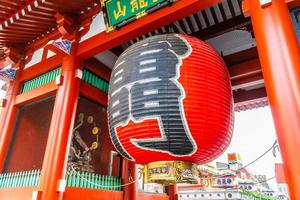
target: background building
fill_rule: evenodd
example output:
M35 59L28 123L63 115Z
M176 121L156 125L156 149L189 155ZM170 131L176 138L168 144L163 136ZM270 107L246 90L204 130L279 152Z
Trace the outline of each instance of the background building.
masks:
M277 193L276 195L278 199L289 199L288 185L287 184L284 174L283 168L283 164L279 163L277 164L275 164L275 171L277 186Z
M198 185L179 185L179 192L181 200L202 199L233 199L237 200L260 199L275 199L275 193L269 186L266 179L266 175L255 175L248 172L246 168L243 168L243 164L240 155L237 153L229 153L228 156L228 163L216 163L216 167L214 167L214 164L208 164L199 166L200 178Z

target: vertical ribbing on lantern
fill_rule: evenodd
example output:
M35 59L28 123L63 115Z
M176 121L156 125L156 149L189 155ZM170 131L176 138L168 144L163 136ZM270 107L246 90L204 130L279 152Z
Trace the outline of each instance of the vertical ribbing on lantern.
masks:
M233 127L233 107L232 94L229 74L225 63L215 50L206 43L190 36L174 34L168 34L148 38L132 45L118 58L111 75L109 96L108 115L111 139L116 148L123 156L140 164L145 164L157 161L183 161L200 164L208 162L220 155L228 146L231 138Z

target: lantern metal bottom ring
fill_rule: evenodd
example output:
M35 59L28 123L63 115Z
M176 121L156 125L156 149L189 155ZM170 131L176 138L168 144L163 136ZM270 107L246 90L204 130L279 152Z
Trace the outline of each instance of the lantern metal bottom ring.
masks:
M157 183L162 184L166 186L175 184L180 183L187 183L194 184L198 183L198 179L199 175L196 164L190 162L180 161L159 161L157 162L152 162L145 165L143 170L144 180L145 183Z

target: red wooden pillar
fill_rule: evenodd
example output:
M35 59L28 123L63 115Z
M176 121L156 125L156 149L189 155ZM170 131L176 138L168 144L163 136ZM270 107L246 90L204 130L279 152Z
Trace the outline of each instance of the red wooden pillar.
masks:
M138 196L137 198L137 175L136 164L133 162L129 162L129 169L131 173L132 179L132 181L136 181L134 183L130 184L128 188L130 192L131 196L130 195L130 200L137 200Z
M17 107L15 105L15 100L20 88L20 84L19 80L20 74L22 70L18 70L14 81L10 81L8 89L4 102L4 107L2 110L0 120L0 174L3 169L5 162L6 157L9 146L10 141L13 133L13 129L15 121L17 111Z
M64 57L62 63L62 81L60 86L57 91L51 123L43 162L40 186L41 194L39 195L41 200L55 200L62 199L63 192L58 190L60 181L66 178L66 168L70 142L72 134L73 124L76 112L79 92L80 79L76 78L76 73L80 66L80 62L78 57L76 57L76 48L74 43L71 54L71 55Z
M261 6L259 0L250 0L249 3L252 22L257 43L258 50L266 88L271 108L283 159L285 168L285 174L288 183L291 199L296 200L300 200L300 175L299 171L300 163L300 158L299 154L300 150L300 51L298 42L291 21L288 8L284 0L272 0L270 4Z
M169 198L171 200L178 200L178 187L175 183L174 185L168 186L168 190Z
M123 159L122 172L122 178L123 180L122 184L126 186L123 187L123 199L126 200L137 200L137 181L136 168L136 164L133 162ZM130 184L129 183L133 181L135 181L134 183Z

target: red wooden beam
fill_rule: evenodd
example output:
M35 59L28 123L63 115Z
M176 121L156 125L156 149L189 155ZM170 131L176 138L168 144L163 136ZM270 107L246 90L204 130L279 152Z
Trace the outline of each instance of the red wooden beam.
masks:
M235 104L238 103L250 101L254 99L256 99L267 98L267 94L265 89L264 87L256 89L247 91L243 90L235 91L233 93L234 98L234 102Z
M80 87L80 94L105 107L107 107L108 101L108 95L100 90L82 81Z
M36 101L52 95L55 94L55 93L58 88L58 87L55 83L55 81L53 81L51 82L39 87L25 93L17 95L16 98L15 105L19 106L33 102L35 102Z
M255 47L236 53L223 57L224 60L228 67L229 66L239 64L246 61L259 58L258 57L258 54L257 49L258 48Z
M83 66L103 79L107 81L111 80L110 79L111 71L111 69L105 66L100 62L96 59L92 57L84 61Z
M80 44L78 48L77 55L84 59L91 57L101 52L119 45L123 43L139 36L145 33L152 31L157 28L161 27L175 21L192 14L202 9L206 8L215 4L221 2L221 0L192 0L186 1L182 0L182 1L175 2L172 6L163 8L160 10L142 18L122 28L118 31L116 31L109 33L103 32L92 37L86 40Z
M235 111L242 111L246 110L253 109L266 106L269 104L267 94L265 88L263 87L264 88L260 88L252 90L247 91L245 90L234 91L233 93L234 99L234 105Z
M20 81L23 82L27 80L31 79L37 76L52 70L56 68L62 62L62 58L58 56L54 56L52 57L51 57L28 68L23 70L20 79Z
M232 84L233 90L242 89L246 87L248 87L256 85L261 84L264 82L262 73L259 60L258 58L252 60L246 61L242 63L234 65L228 67Z
M82 200L84 196L84 199L102 199L119 200L123 200L123 192L121 191L114 191L102 190L98 190L79 188L71 187L67 187L63 197L64 200Z
M28 199L32 199L33 191L35 191L39 189L36 187L21 187L19 188L10 188L0 189L0 193L1 199L6 200L11 200Z

